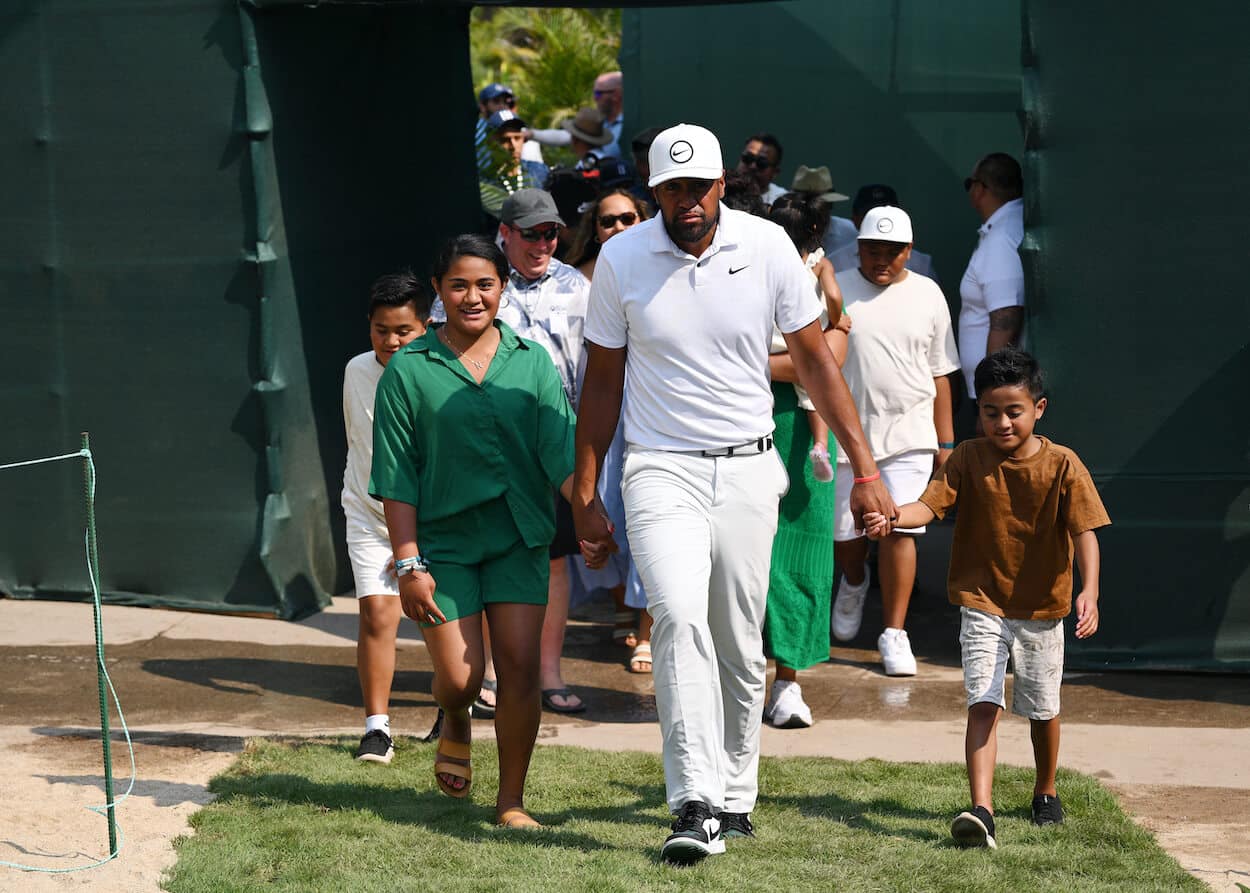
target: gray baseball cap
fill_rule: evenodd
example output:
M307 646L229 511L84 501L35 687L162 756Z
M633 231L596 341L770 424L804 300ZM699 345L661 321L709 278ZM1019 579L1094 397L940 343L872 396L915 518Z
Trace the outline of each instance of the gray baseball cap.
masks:
M556 223L562 226L566 225L560 216L553 198L547 191L534 188L523 188L513 193L504 201L500 213L501 222L520 228L527 228L544 223Z

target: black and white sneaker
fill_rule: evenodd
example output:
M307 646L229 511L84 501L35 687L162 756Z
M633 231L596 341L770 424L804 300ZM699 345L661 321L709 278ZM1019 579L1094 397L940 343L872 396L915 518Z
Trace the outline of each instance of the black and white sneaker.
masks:
M387 764L391 762L394 752L392 737L380 729L374 729L363 736L355 754L355 759L359 761L372 762Z
M724 853L725 845L721 832L721 823L708 806L700 801L689 801L684 804L672 825L673 832L666 840L661 849L662 861L682 865L695 863L709 855Z
M718 815L721 822L721 834L723 838L746 837L755 837L754 829L748 813L738 813L723 811Z
M1037 795L1032 799L1031 810L1032 820L1035 825L1041 826L1062 824L1064 820L1064 814L1060 800L1057 795Z
M995 829L993 817L985 807L975 806L970 810L960 813L952 823L951 834L958 845L968 847L985 847L996 850L997 845L994 837Z

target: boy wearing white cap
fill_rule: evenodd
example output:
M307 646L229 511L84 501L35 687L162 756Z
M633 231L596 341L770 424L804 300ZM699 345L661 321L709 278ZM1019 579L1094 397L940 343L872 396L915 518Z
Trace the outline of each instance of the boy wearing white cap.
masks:
M837 273L846 311L854 322L843 372L852 393L873 455L879 458L880 473L893 499L899 504L915 501L954 445L949 374L960 368L949 312L940 288L930 279L907 269L913 239L911 219L901 208L882 205L865 213L858 237L859 267ZM916 664L904 626L916 569L916 536L925 532L923 527L896 531L880 541L878 563L881 580L884 628L877 642L887 676L914 676ZM859 632L869 581L866 563L867 541L843 494L853 476L851 466L838 457L834 542L835 563L843 572L831 619L831 631L836 639L847 642Z
M891 517L895 506L882 486L845 384L824 339L810 277L784 230L770 222L723 207L724 169L717 137L702 127L682 124L659 133L649 149L650 184L661 214L610 239L599 254L586 319L587 364L578 423L574 515L579 537L593 544L608 541L611 531L591 509L603 456L615 433L624 390L630 391L622 419L627 447L622 486L630 544L653 618L653 670L661 729L668 804L677 818L661 852L666 861L685 864L724 850L724 836L752 835L766 666L761 633L779 499L789 486L785 470L773 449L768 354L774 324L783 332L799 378L836 434L858 479L849 500L857 517L874 505Z

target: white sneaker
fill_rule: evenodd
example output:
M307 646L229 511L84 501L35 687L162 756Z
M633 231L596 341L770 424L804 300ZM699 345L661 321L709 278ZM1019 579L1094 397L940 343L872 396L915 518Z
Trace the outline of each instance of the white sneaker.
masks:
M810 727L813 722L810 708L803 700L798 682L777 680L773 683L768 703L763 716L767 722L777 728L793 728Z
M878 637L878 647L886 676L915 676L917 671L917 664L911 649L907 633L901 629L888 628Z
M850 585L844 575L839 584L831 619L831 633L838 641L849 641L858 634L862 622L863 608L870 582L870 570L865 564L863 582L857 586Z

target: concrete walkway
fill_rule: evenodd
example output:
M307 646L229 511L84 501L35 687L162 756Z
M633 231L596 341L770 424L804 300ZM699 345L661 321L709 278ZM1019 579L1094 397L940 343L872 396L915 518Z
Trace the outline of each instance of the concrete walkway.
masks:
M340 597L329 610L300 623L136 608L105 607L106 661L135 740L139 782L117 814L127 837L121 858L99 869L53 877L0 868L0 890L65 890L89 883L98 889L154 890L173 859L172 839L187 830L186 818L210 799L206 781L229 764L249 736L358 734L361 719L354 663L355 601ZM1236 881L1250 885L1250 686L1245 678L1159 674L1070 674L1065 684L1062 765L1099 777L1186 868L1217 890L1237 891ZM91 608L86 604L0 600L0 654L8 680L0 693L0 744L14 767L0 805L0 860L57 868L85 864L105 854L104 821L81 807L103 802ZM962 760L963 714L962 684L948 614L937 605L917 605L908 624L922 665L914 680L886 679L877 668L874 649L834 648L830 662L802 674L804 693L819 721L809 730L763 730L764 754L954 762ZM540 742L612 749L660 750L650 676L631 676L623 668L626 651L611 647L608 610L597 605L570 626L564 674L591 706L579 719L544 714ZM391 716L397 734L424 734L434 717L428 658L414 627L404 624ZM1007 717L1000 727L1000 762L1031 766L1027 722ZM129 776L124 747L113 748L119 794ZM853 645L870 645L867 631Z

